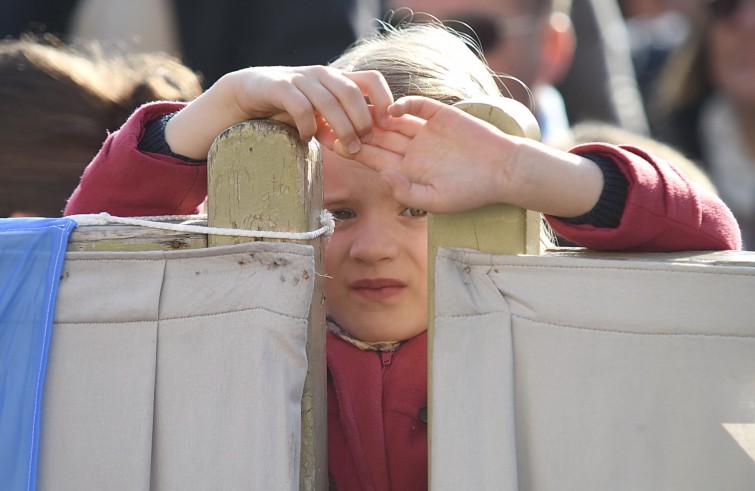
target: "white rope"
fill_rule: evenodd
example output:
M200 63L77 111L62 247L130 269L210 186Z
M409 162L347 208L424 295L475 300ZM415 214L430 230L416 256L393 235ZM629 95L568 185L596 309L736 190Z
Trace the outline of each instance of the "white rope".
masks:
M331 235L335 227L335 221L331 213L323 209L320 214L320 222L322 226L316 230L308 232L288 232L256 231L227 228L210 227L200 225L165 223L165 221L185 220L201 220L206 219L206 215L185 215L155 216L134 218L113 216L107 213L73 215L66 217L73 219L79 226L90 225L126 224L179 232L259 238L290 240L311 240L323 235Z

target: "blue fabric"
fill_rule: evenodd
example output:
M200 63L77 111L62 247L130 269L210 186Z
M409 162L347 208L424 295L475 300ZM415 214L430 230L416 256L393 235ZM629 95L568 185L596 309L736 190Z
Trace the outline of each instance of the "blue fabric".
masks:
M9 491L34 490L36 486L36 475L43 388L57 289L70 233L76 226L76 222L66 218L20 218L16 219L0 219L0 481L2 489Z

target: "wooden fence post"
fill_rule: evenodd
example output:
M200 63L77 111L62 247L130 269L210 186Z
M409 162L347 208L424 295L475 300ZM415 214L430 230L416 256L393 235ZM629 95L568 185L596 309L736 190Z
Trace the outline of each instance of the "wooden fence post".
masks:
M428 383L429 440L432 434L432 366L435 308L435 264L439 247L468 248L495 254L538 254L540 250L540 237L542 228L540 214L513 205L491 205L461 213L437 215L431 213L428 218ZM540 140L539 127L534 117L525 106L512 99L505 98L485 99L463 101L454 105L472 115L491 123L507 134ZM428 442L429 464L432 458L431 441Z
M318 143L302 143L295 130L286 124L265 120L252 120L233 126L221 134L210 149L208 161L208 226L213 227L227 227L240 229L297 232L311 231L320 228L320 213L322 206L321 156ZM327 438L325 338L323 284L321 277L317 276L311 305L307 349L309 368L302 401L302 434L300 490L325 490L327 486ZM208 242L210 246L229 244L252 240L247 238L209 235ZM322 248L320 239L307 242L315 248L315 271L322 271Z

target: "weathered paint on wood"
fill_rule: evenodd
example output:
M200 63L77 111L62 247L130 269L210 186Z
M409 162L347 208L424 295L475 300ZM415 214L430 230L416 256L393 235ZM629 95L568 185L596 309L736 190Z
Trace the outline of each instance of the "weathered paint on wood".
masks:
M307 163L319 161L319 147L314 143L310 145L300 141L295 130L285 124L264 120L253 120L231 127L220 135L210 150L208 161L208 222L211 227L227 227L248 230L261 230L303 232L318 228L321 203L312 202L319 182L316 170ZM249 238L221 236L210 236L210 246L245 242Z
M201 234L166 231L131 225L113 224L115 225L90 225L77 227L72 233L68 245L67 251L124 251L175 250L207 247L207 235Z
M286 232L305 232L320 228L319 217L323 205L321 157L318 143L303 143L294 129L284 124L266 120L253 120L231 127L218 137L209 152L208 165L208 224L212 227L232 228ZM300 490L325 490L327 486L327 436L325 338L325 320L322 276L316 276L310 316L307 351L309 366L302 402L302 438L300 480ZM209 246L229 244L252 240L248 238L209 235ZM321 238L309 242L315 249L316 271L323 271Z

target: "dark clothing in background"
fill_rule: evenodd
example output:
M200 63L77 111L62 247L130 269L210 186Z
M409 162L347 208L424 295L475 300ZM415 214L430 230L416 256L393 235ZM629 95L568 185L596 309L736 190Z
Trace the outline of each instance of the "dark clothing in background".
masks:
M0 37L16 37L24 31L31 31L36 32L45 31L57 34L64 34L68 28L68 23L78 0L3 0L0 4Z
M357 38L350 19L354 6L355 0L281 0L269 1L225 0L214 0L205 2L175 1L180 39L183 47L184 63L203 73L206 86L229 71L250 66L326 64L341 53Z
M570 124L593 120L603 121L642 135L648 134L648 124L633 67L628 35L616 0L573 0L571 16L577 39L577 45L573 62L570 71L557 87L563 96Z
M174 0L179 37L182 45L182 61L193 70L201 72L205 88L225 73L248 66L325 64L343 52L357 37L351 18L357 0L288 0L260 1L238 0L188 1ZM72 15L78 0L3 0L0 10L0 36L17 36L24 31L51 32L66 40Z

